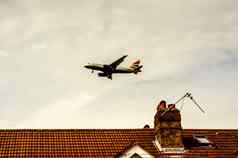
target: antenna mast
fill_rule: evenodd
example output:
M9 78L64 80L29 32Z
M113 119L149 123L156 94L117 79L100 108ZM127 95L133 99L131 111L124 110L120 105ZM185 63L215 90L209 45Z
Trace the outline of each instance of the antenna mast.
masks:
M179 99L174 103L175 105L179 103L181 101L187 97L191 99L193 102L199 109L202 113L206 113L205 112L202 108L194 99L191 93L187 92L184 96ZM169 108L168 110L167 110L160 115L163 116L166 112L170 110Z
M202 113L206 113L205 112L202 108L196 101L193 97L192 94L187 92L186 94L177 101L174 103L177 104L186 97L190 98L193 102L199 109Z

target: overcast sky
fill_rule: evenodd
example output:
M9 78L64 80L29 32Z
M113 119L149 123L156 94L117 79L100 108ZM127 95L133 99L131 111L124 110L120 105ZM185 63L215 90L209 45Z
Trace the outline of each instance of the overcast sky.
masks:
M108 0L0 0L0 128L142 128L146 123L152 127L157 104L160 100L165 99L168 103L172 103L189 91L205 110L207 114L202 114L189 99L185 99L184 103L178 104L179 109L181 105L182 123L183 128L238 128L238 106L237 102L238 92L238 0L232 0L176 0L172 1L158 0L118 0L114 1ZM82 66L89 62L93 62L105 64L110 63L127 53L128 56L121 66L127 66L137 59L141 59L143 66L143 71L137 75L131 74L113 75L113 81L97 77L97 73L93 74Z

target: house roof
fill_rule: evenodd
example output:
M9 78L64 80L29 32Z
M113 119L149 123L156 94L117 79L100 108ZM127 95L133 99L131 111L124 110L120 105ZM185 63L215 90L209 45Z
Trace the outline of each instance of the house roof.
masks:
M68 157L66 158L85 157L112 158L126 150L131 143L136 142L145 150L156 157L165 157L169 155L160 153L154 144L154 129L148 128L142 129L12 129L0 130L0 153L1 157L21 158L32 157L30 158L55 157ZM231 130L215 129L183 129L183 136L185 143L185 150L184 157L237 157L238 153L238 129ZM195 136L205 136L208 140L212 142L212 146L195 146L191 140Z

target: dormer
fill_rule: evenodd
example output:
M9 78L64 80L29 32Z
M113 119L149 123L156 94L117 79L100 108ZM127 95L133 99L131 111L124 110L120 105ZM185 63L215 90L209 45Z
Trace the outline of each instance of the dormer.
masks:
M198 136L194 135L193 137L196 142L199 146L212 146L213 143L206 137L204 136Z

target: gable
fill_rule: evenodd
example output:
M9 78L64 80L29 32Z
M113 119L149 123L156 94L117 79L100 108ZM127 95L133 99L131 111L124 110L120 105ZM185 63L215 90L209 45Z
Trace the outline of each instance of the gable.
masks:
M129 158L143 158L141 156L136 153L134 154Z
M154 156L153 156L149 153L143 149L143 148L138 145L135 145L125 151L122 155L117 158L140 158L144 157L149 158L154 158Z

